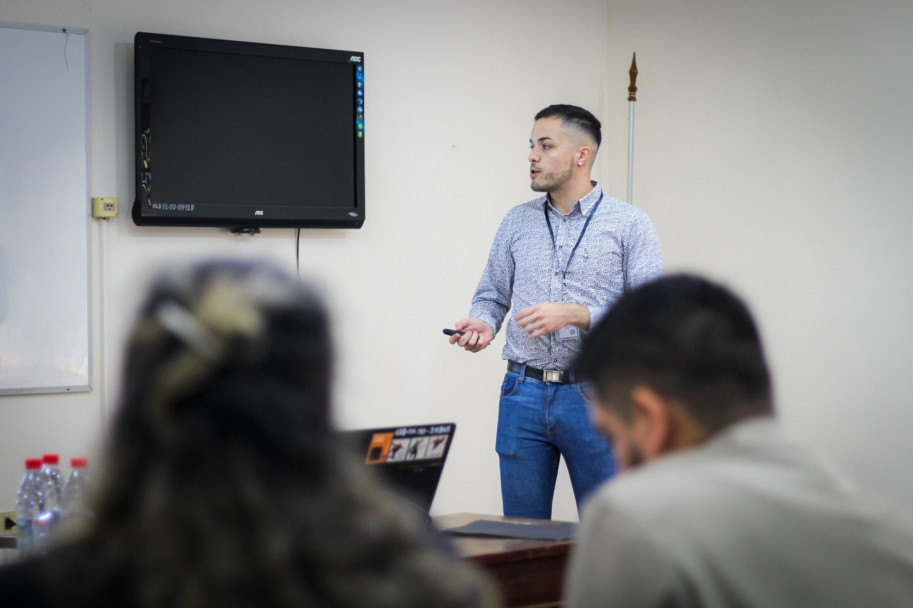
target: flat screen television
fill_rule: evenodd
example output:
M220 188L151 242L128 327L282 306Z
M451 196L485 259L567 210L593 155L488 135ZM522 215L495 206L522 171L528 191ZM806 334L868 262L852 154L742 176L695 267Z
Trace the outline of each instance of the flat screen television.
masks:
M139 32L134 39L136 197L131 214L136 225L219 226L253 232L262 227L318 227L361 228L365 219L364 134L364 53L357 52L210 39Z

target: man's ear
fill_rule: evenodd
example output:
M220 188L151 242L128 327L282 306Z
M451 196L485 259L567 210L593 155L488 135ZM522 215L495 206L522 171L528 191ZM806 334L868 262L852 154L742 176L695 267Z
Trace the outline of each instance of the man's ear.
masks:
M592 149L588 146L582 146L577 148L576 154L576 158L575 158L577 166L582 166L586 165L590 158L592 154Z
M668 452L673 442L673 435L675 424L673 419L670 400L664 397L649 387L638 384L631 391L630 398L633 412L632 427L633 434L643 454L645 461L650 461Z

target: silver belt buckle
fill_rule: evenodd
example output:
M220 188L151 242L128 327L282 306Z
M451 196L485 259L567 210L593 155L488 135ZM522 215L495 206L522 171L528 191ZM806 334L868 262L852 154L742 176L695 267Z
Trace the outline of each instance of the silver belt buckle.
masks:
M543 381L548 382L559 383L563 381L564 371L562 370L543 370Z

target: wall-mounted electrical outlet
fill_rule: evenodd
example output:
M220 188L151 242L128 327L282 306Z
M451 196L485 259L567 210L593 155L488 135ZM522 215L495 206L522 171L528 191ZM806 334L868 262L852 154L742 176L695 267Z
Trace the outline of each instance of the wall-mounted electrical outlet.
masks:
M0 513L0 534L11 534L15 532L15 511L4 511Z
M118 215L118 199L113 197L92 197L92 217L105 219L115 217Z

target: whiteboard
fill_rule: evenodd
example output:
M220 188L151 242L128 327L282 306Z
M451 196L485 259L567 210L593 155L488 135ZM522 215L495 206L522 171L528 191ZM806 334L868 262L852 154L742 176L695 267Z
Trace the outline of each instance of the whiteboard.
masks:
M0 394L90 390L90 289L88 165L88 64L86 31L0 23Z

